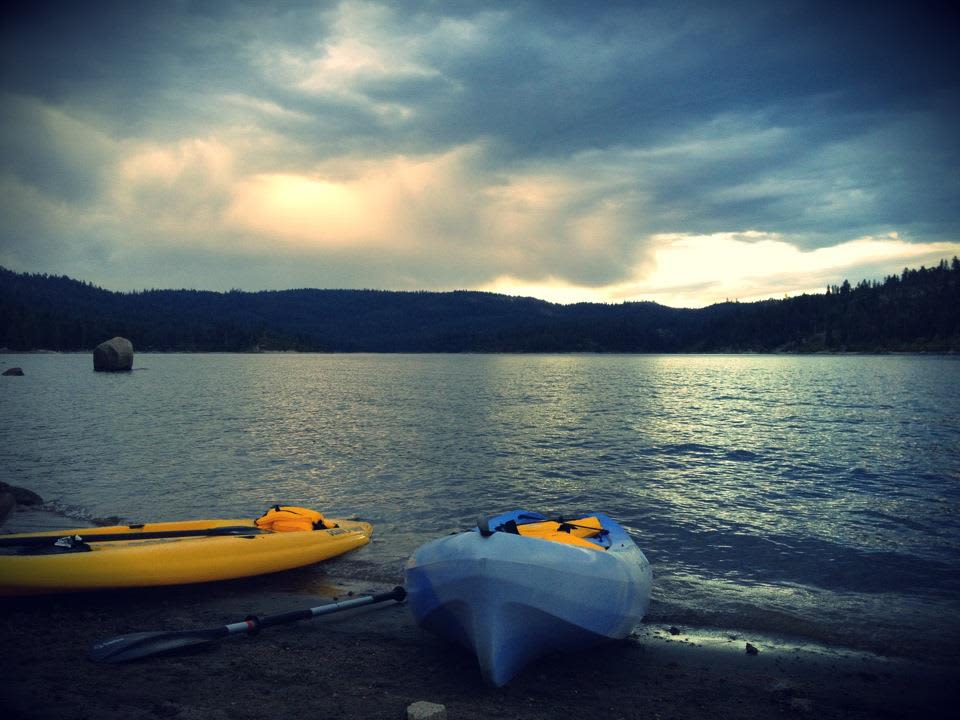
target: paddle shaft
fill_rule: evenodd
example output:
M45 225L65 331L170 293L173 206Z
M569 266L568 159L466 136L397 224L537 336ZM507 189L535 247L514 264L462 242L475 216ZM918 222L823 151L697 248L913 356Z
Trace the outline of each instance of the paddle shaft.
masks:
M207 537L263 534L269 532L253 526L223 526L213 528L190 530L151 531L139 532L133 531L125 533L94 533L67 535L28 536L17 538L0 538L0 547L26 547L52 545L63 537L70 537L79 536L82 541L88 543L95 542L128 541L169 538L192 537Z
M303 610L299 610L261 617L251 617L241 622L229 624L223 627L224 636L243 633L251 634L257 632L261 628L310 619L320 616L393 599L399 601L403 599L406 594L404 588L398 587L392 591L375 595L359 597L327 604Z

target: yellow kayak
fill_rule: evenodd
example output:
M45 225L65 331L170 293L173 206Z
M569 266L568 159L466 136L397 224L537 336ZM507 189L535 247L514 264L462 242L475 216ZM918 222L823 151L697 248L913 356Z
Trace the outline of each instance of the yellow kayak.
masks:
M119 588L175 585L246 577L305 566L343 554L369 542L373 526L365 522L327 518L312 510L277 506L258 519L195 520L4 535L0 536L0 551L13 554L0 554L0 596L21 595ZM304 526L300 521L306 513L312 513Z

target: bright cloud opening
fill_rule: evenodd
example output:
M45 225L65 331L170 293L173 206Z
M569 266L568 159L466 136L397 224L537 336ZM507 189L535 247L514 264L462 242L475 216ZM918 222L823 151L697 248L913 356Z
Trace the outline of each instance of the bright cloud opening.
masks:
M462 166L472 150L461 148L442 155L417 158L400 156L375 163L347 157L330 161L312 175L266 173L238 179L232 188L232 201L225 214L225 223L233 229L256 233L277 243L305 251L320 249L373 248L411 249L426 241L437 240L429 226L467 190Z
M382 225L376 222L376 213L372 211L373 201L353 185L336 183L308 177L279 174L257 175L242 181L235 187L233 203L228 213L228 220L243 228L291 240L312 241L326 245L343 245L374 236L382 230Z
M903 241L895 231L884 237L865 237L828 247L804 251L774 233L748 231L740 233L719 233L708 235L665 234L653 236L652 262L628 281L600 287L584 287L553 278L540 282L527 282L504 274L481 289L512 295L533 296L559 303L596 302L652 301L675 307L700 307L727 300L751 301L809 293L823 293L827 285L838 284L844 278L878 277L897 272L906 265L934 264L943 258L960 255L960 243L911 243Z

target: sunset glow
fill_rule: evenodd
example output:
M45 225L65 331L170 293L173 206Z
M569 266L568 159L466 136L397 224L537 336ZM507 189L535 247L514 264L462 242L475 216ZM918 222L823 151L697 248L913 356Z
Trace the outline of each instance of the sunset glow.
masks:
M699 307L728 300L749 301L821 292L830 284L838 284L837 278L856 277L849 272L858 268L934 265L940 259L960 252L960 243L907 243L895 237L859 239L839 245L805 252L786 242L754 231L742 233L724 233L721 237L671 235L658 237L652 269L636 271L634 281L593 288L573 285L554 279L539 283L525 283L509 276L500 277L483 289L510 295L538 297L555 303L651 301L675 307ZM787 268L779 273L771 273L770 268Z

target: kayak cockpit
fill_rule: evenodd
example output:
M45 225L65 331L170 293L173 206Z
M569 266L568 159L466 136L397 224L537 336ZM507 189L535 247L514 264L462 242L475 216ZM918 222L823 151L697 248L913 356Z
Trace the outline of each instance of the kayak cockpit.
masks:
M580 517L573 519L549 519L540 514L523 511L516 511L502 515L479 520L477 530L484 538L497 531L552 542L597 550L608 550L611 545L610 530L604 526L600 518L596 516Z

